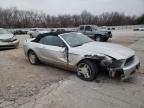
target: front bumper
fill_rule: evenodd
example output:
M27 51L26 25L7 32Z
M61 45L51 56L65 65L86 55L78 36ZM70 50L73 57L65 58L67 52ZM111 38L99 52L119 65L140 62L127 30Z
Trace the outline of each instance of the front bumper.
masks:
M11 42L0 42L0 49L12 48L16 48L19 44L19 40L17 38L15 41Z
M128 79L133 76L137 69L138 70L140 67L140 63L139 59L135 56L134 60L130 65L122 67L123 68L111 68L110 71L111 74L112 72L111 77L115 77L115 76L119 75L119 77L121 80L125 80Z
M103 39L112 38L112 34L104 34L106 35L102 35L102 37Z
M107 34L106 37L112 38L112 34Z
M121 77L122 81L123 80L127 79L132 76L136 71L137 70L140 68L140 63L139 59L135 56L134 62L130 65L125 67L123 67L123 75Z

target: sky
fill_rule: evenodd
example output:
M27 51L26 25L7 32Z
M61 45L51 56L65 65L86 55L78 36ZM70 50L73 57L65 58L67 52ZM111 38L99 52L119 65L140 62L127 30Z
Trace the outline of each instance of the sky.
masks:
M113 12L117 11L118 12L123 13L126 15L134 16L132 15L140 16L143 12L144 14L144 0L0 0L0 7L5 8L13 7L17 7L18 9L27 10L43 11L44 12L51 15L72 14L71 15L75 14L79 14L84 10L86 10L91 13L95 15L98 15L103 13L104 12Z

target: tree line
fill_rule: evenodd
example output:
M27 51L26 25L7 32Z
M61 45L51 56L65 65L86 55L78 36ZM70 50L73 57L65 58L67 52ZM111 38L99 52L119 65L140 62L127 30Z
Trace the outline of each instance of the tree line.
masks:
M94 15L89 12L88 13L85 9L81 14L77 15L64 15L52 16L40 11L40 12L35 11L31 11L19 10L18 9L14 7L15 8L10 8L6 9L0 8L0 27L3 28L23 28L42 27L47 27L52 28L59 27L76 27L80 25L87 24L94 24L100 26L112 26L129 25L144 24L144 14L138 17L136 16L126 16L125 14L116 12L106 13L104 13L100 15Z

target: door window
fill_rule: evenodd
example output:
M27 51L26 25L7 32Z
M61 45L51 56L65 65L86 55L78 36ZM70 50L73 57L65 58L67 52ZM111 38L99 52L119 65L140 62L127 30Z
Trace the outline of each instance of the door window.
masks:
M60 47L65 45L63 41L57 36L46 36L42 38L41 38L39 42L40 43L45 45L58 46Z
M80 26L80 29L81 31L84 30L84 26Z
M85 29L87 31L92 31L91 27L90 26L86 26Z

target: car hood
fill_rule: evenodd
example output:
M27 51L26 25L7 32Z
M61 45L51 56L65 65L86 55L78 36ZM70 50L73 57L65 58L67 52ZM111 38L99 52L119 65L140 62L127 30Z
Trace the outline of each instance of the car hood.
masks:
M39 31L39 33L49 33L51 31Z
M121 59L125 59L131 56L135 55L135 53L132 49L116 44L111 43L97 42L92 42L84 44L82 46L76 47L80 50L83 50L80 52L84 52L83 51L88 53L91 52L92 54L96 54L98 53L106 55L114 58L118 60Z
M11 34L0 34L0 38L1 40L10 39L15 35Z

